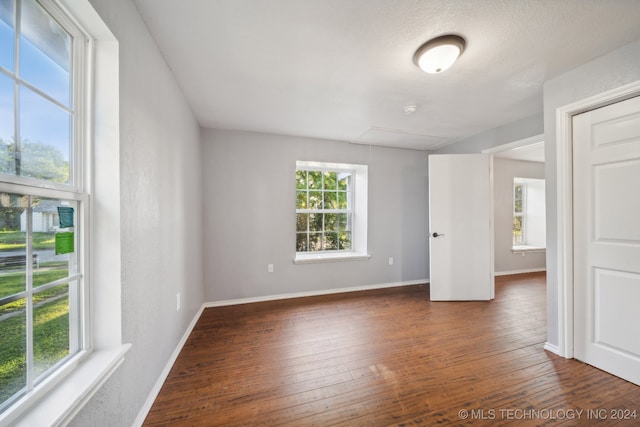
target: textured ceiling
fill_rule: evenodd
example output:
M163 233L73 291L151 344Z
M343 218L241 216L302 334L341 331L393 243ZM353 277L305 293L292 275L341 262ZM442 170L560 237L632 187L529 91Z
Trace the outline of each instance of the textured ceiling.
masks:
M640 38L640 0L227 0L134 0L201 125L208 127L305 136L418 149L431 149L542 112L542 82L626 44ZM468 46L459 61L447 72L437 75L426 75L411 62L415 50L427 40L449 32L464 36ZM404 115L403 106L417 104L417 113Z

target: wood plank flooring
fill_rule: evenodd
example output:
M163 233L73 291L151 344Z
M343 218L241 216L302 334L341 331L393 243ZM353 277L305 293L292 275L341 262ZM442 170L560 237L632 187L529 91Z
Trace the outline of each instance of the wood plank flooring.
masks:
M429 302L427 285L423 285L206 309L184 347L146 419L144 426L426 426L438 424L453 425L640 425L640 387L579 362L563 359L543 350L546 334L546 297L544 273L497 277L494 302Z

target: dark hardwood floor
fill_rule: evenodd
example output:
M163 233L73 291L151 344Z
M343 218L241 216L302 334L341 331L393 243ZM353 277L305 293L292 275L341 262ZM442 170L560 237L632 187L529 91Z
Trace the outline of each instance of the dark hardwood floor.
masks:
M640 387L579 362L564 359L542 349L546 338L545 274L497 277L494 302L429 302L427 285L423 285L206 309L184 347L143 425L198 426L347 426L514 425L640 425Z

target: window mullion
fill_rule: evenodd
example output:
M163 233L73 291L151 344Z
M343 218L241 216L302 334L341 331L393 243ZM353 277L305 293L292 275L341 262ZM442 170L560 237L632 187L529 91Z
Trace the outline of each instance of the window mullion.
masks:
M325 226L326 216L325 211L323 211L322 216L322 220L321 241L321 249L322 251L326 250L326 245L325 247L326 239L326 224ZM323 193L323 205L324 203L324 191ZM323 180L324 182L324 178L323 176Z
M72 105L72 107L67 106L63 103L57 100L53 97L40 89L36 86L24 80L17 76L16 80L19 85L27 88L32 91L36 94L50 102L66 112L71 114L75 114L75 110Z
M32 206L33 196L28 197L26 220L26 256L25 260L26 270L26 290L27 294L26 299L26 382L27 390L30 391L33 389L34 381L34 362L33 339L34 320L33 315L34 310L33 303L33 266L32 262L33 244L32 234L33 230L33 214Z
M20 90L18 80L20 69L20 45L21 23L21 11L22 1L16 0L14 7L14 63L14 119L14 167L16 176L21 176L21 163L20 122L19 118L20 106Z
M296 213L304 213L313 214L317 213L322 214L348 214L352 213L352 209L296 209Z
M16 0L14 8L14 58L14 75L17 76L19 75L20 67L19 55L21 27L21 0Z
M311 216L309 215L307 215L307 226L305 239L306 241L306 250L308 251L310 250L311 238Z

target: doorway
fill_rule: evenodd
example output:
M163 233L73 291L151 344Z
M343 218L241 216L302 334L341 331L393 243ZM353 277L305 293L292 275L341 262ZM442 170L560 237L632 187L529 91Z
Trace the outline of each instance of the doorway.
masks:
M496 276L546 271L546 238L545 177L544 135L541 134L483 151L493 155L494 227L494 270Z
M640 324L636 321L640 303L640 227L636 216L640 209L640 188L635 184L640 182L640 96L573 116L573 156L574 294L574 354L576 358L634 383L640 385Z
M562 356L569 358L574 357L574 346L575 342L574 329L574 312L577 308L574 303L575 281L573 268L575 247L573 231L574 227L574 206L572 200L574 194L573 169L573 117L582 113L620 102L640 95L640 80L573 103L557 109L556 114L557 139L556 144L556 177L555 175L557 229L556 233L555 268L554 274L557 288L548 295L550 303L557 302L557 322L558 344L554 351Z

